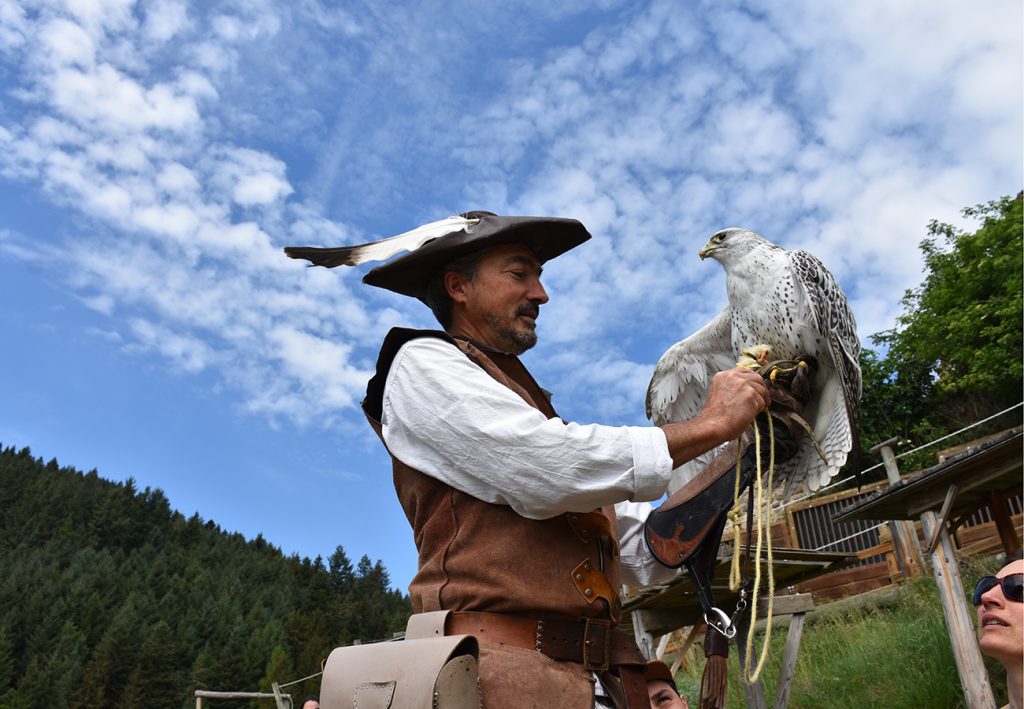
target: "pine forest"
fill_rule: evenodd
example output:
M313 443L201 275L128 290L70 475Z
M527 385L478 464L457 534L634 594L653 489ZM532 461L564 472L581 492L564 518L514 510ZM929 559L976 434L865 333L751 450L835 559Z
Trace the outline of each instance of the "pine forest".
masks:
M0 666L0 708L75 707L194 707L194 689L270 691L272 682L285 683L319 672L321 662L335 646L382 639L403 628L411 611L407 596L390 588L388 571L365 556L354 565L340 545L328 560L289 557L259 536L252 540L223 531L214 522L173 512L161 490L137 490L132 480L116 483L33 457L30 450L0 449ZM287 688L297 698L317 690L319 677ZM247 705L219 700L217 708Z

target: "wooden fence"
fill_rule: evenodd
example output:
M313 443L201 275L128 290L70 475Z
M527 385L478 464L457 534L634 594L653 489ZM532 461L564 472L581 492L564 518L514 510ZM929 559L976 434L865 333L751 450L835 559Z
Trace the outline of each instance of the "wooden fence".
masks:
M782 545L812 550L841 551L857 555L859 560L856 564L839 571L824 575L798 585L789 591L811 593L816 602L826 602L876 589L899 582L903 577L894 553L890 525L884 522L858 520L844 523L832 522L833 515L889 483L885 481L863 486L860 490L846 491L791 505L785 509L785 521L774 523L772 531L773 541ZM985 507L972 514L953 536L962 555L994 554L1001 550L1000 539L989 510ZM1009 499L1009 504L1013 522L1020 536L1022 529L1022 495ZM918 521L915 526L920 546L926 545L920 525Z

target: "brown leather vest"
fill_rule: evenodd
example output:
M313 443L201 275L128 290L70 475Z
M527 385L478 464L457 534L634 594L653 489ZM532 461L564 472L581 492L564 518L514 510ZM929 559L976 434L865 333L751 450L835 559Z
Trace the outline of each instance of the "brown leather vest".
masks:
M410 467L392 456L394 484L401 504L412 527L419 556L419 570L409 587L414 612L440 610L496 612L534 617L583 618L605 618L617 623L620 616L618 544L613 508L609 507L585 513L568 513L544 520L531 520L517 514L508 506L481 501ZM485 372L551 418L557 416L547 396L515 356L485 350L475 344L434 331L418 331L395 328L387 335L378 360L376 376L371 380L363 408L375 431L381 436L380 415L384 382L392 361L402 344L417 337L437 337L452 343Z

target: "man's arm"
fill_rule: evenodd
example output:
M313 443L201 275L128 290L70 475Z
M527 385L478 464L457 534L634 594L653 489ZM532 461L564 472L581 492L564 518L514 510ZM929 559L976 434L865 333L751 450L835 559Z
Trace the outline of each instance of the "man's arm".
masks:
M662 425L674 467L678 467L722 443L738 438L753 421L756 415L767 408L770 403L770 395L760 375L743 368L737 368L717 373L713 378L704 408L697 416L688 421Z
M678 569L667 567L657 561L650 552L644 539L644 525L652 509L652 504L645 502L631 502L627 501L615 504L620 550L621 581L630 587L639 587L659 583L666 583L675 577Z
M570 511L585 512L627 499L653 500L663 494L673 468L663 431L655 427L617 427L568 423L546 416L474 364L453 345L437 339L423 338L404 344L392 363L385 386L381 421L386 446L397 459L468 494L491 503L508 504L523 517L542 519Z
M451 344L435 339L422 338L405 344L394 359L385 385L382 420L385 442L394 456L411 466L481 500L509 505L524 517L542 519L569 511L586 511L625 500L655 500L664 492L673 467L739 434L756 414L756 389L763 386L758 375L732 371L716 375L705 411L692 421L658 428L566 424L558 419L549 419L480 369ZM743 399L744 405L730 406L731 396ZM743 411L750 411L748 420L742 422Z

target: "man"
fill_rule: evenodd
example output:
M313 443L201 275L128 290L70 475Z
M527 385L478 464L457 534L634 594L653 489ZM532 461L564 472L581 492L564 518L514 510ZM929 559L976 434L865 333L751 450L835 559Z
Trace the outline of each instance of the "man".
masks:
M620 585L646 583L675 573L656 565L640 539L643 521L650 508L636 503L661 497L673 468L727 440L735 439L770 402L761 377L740 368L715 375L704 410L691 421L656 428L579 425L558 419L549 397L517 358L537 341L536 323L548 295L541 282L542 264L591 238L580 222L568 219L497 216L488 212L466 213L455 230L369 272L363 282L417 298L429 305L445 331L392 330L386 338L362 408L392 456L395 488L414 532L420 568L409 589L414 612L448 610L447 634L474 634L481 643L480 684L485 707L593 707L596 700L604 706L647 707L644 662L631 638L615 628L621 612ZM287 249L288 254L328 265L346 264L353 247L333 250Z
M650 660L647 664L645 675L651 709L689 709L687 701L679 692L673 678L669 667L661 660Z
M1009 701L1003 709L1021 709L1024 704L1024 595L1024 563L1019 549L995 576L984 576L975 587L973 601L977 608L979 645L982 652L996 659L1006 667Z
M301 705L301 709L320 709L319 697L316 695L310 695L304 699Z

